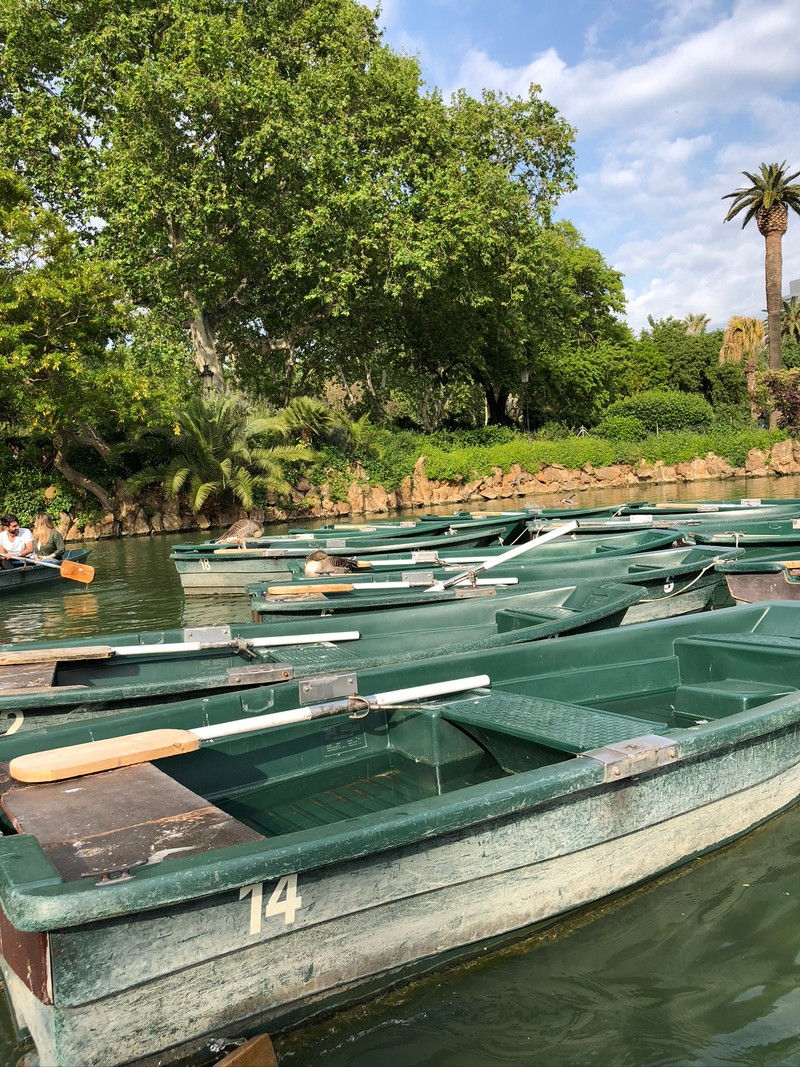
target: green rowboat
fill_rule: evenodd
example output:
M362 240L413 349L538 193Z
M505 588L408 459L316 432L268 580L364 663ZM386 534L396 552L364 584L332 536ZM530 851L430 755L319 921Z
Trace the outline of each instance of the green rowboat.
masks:
M61 561L48 561L44 563L21 563L10 569L0 569L0 594L13 594L26 592L33 587L39 589L45 583L54 583L61 578L59 564L64 561L76 563L85 563L90 553L88 549L70 549L65 552ZM76 583L76 589L82 589L82 585Z
M0 739L0 761L11 768L0 784L5 835L0 840L0 925L3 984L15 1018L33 1036L41 1062L66 1067L110 1067L150 1057L162 1064L184 1054L202 1055L214 1037L298 1023L311 1014L467 952L477 953L499 935L523 934L729 843L798 801L800 781L800 604L773 603L439 659L329 679L300 703L302 687L229 694ZM111 759L128 764L96 774L82 773Z
M321 616L290 627L284 621L274 624L233 624L212 628L110 635L69 642L26 642L0 646L0 722L4 717L10 730L32 730L75 716L93 717L149 700L276 685L298 679L392 663L412 664L420 655L453 654L617 625L645 593L632 586L595 581L533 588L510 599L499 596L490 588L448 591L422 613L414 606L388 611L355 613L345 624Z

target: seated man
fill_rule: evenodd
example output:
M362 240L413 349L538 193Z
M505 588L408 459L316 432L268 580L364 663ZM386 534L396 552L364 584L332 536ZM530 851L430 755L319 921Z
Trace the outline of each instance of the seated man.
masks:
M34 545L32 532L26 528L21 528L17 516L9 514L3 517L2 523L5 528L0 532L0 568L9 569L21 562L13 557L21 557L32 556Z

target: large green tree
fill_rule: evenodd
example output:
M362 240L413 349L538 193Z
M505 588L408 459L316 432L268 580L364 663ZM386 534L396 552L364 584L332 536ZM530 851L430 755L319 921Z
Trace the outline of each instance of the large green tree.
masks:
M728 222L744 211L743 229L754 217L758 228L765 240L765 277L767 320L767 335L770 370L777 371L781 369L782 238L788 227L788 213L790 208L800 215L800 185L795 181L800 175L800 171L788 175L785 163L762 164L758 173L742 172L750 184L725 195L722 199L732 199L732 204L724 220Z
M0 397L3 407L1 422L20 433L36 435L51 441L54 464L69 483L94 495L106 509L113 507L107 488L78 470L69 459L76 444L90 447L107 462L112 459L112 445L126 429L140 424L175 400L179 386L170 367L142 361L134 340L136 325L108 263L94 257L62 217L37 202L23 181L7 168L0 167Z
M417 63L392 53L381 44L372 11L349 0L88 0L66 5L58 0L6 0L2 16L2 106L6 123L5 159L30 173L44 196L78 226L96 228L98 247L112 257L134 301L188 330L198 371L208 365L220 389L226 373L251 358L278 353L289 392L297 349L322 321L346 312L361 288L373 285L373 259L385 242L386 218L402 181L395 150L414 127L419 84Z

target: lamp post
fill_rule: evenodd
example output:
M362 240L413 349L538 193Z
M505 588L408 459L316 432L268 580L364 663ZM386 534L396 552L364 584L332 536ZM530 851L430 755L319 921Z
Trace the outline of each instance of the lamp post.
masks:
M210 367L204 363L202 371L200 372L201 384L201 391L204 399L209 399L212 394L214 375Z
M520 372L520 380L523 387L523 404L526 433L530 431L529 422L528 399L528 387L530 372L529 367L523 367Z

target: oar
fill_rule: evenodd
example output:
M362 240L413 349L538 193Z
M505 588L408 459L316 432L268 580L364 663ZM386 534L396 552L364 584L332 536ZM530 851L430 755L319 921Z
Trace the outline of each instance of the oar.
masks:
M162 729L137 733L19 756L11 760L9 767L11 775L15 780L32 783L56 781L146 762L198 750L204 742L212 742L221 738L306 722L319 718L384 706L448 695L491 685L489 675L478 675L379 693L368 696L355 696L326 703L186 730Z
M578 527L578 523L573 520L533 540L514 547L504 554L484 562L445 581L437 583L429 588L436 591L446 589L463 581L482 571L488 570L505 563L526 552L538 547L547 542L571 532Z
M48 567L59 570L62 577L82 582L86 585L93 580L95 571L91 566L68 560L50 562L36 559L32 557L14 556L10 558L18 559L26 564L32 563L36 565Z
M280 586L269 586L266 594L280 596L361 591L370 591L402 589L430 590L439 591L441 583L431 582L425 584L406 581L373 581L369 582L323 585L298 583L294 585ZM480 586L508 586L518 584L518 577L505 577L493 579L477 579L476 584ZM469 575L475 572L469 571Z
M360 631L352 631L312 634L287 634L273 637L247 638L208 642L185 642L144 644L120 646L71 646L51 648L0 651L0 665L17 665L55 661L91 659L108 659L114 656L127 657L153 655L168 655L209 651L224 649L280 647L303 644L340 642L360 639Z

